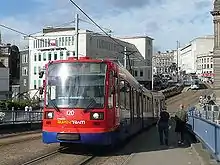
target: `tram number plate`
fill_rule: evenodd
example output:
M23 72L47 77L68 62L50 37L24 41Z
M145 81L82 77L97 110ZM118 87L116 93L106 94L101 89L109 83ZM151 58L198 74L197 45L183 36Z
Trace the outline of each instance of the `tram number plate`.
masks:
M76 140L80 140L80 135L79 134L71 133L58 133L57 135L57 139L60 140L68 140L66 141L70 140L68 141Z

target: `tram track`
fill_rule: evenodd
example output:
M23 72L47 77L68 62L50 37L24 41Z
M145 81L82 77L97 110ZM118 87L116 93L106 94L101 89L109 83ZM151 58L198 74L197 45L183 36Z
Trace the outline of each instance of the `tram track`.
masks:
M63 159L67 160L68 163L64 163L67 165L87 165L95 162L101 159L103 157L98 157L93 155L89 156L74 154L73 154L67 150L71 149L68 147L62 147L55 150L44 155L40 156L28 161L18 165L48 165L52 164L47 161L51 161L54 162L53 165L60 164L60 162L57 162L55 159L60 156ZM65 153L67 152L68 154ZM69 160L68 158L69 156Z
M100 165L104 164L108 165L107 161L108 162L112 162L116 156L108 156L110 155L102 156L93 156L74 154L75 153L69 154L63 154L62 151L64 151L68 149L68 147L63 147L42 156L40 156L29 161L19 164L20 165L49 165L51 164L56 165L61 164L56 160L62 159L65 165ZM170 106L174 107L178 107L178 104L182 103L186 105L189 104L194 104L199 100L199 96L204 93L207 94L212 92L208 89L203 90L193 91L188 91L183 93L178 96L174 96L175 100L173 101L172 102L172 98L168 100L167 101L168 108ZM121 157L126 157L124 156L118 156ZM121 164L123 163L118 163Z
M47 159L58 154L60 154L60 151L67 149L67 147L62 147L64 148L60 148L47 154L43 155L31 160L21 164L22 165L32 165L40 162L45 159Z

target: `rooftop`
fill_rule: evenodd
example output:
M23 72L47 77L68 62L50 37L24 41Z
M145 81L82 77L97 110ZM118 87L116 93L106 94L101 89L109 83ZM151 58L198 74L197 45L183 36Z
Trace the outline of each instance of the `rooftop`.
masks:
M148 38L152 40L154 40L154 39L148 36L144 35L142 36L130 36L120 37L117 38L121 39L135 39L144 38Z

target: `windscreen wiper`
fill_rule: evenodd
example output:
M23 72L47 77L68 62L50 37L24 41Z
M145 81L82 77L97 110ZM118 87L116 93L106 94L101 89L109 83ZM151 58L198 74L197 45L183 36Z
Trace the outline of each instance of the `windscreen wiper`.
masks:
M91 99L91 100L88 105L84 110L84 112L86 112L90 109L92 105L94 105L95 102L96 104L96 100L90 97L88 98Z
M52 105L57 112L60 112L60 110L55 103L51 100L50 103L51 101Z

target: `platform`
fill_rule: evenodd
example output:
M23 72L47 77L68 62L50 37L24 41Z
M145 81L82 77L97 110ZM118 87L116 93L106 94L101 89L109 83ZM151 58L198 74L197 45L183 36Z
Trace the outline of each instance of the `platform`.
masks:
M148 165L146 164L153 165L190 165L188 164L195 165L200 165L207 161L205 161L201 158L192 146L189 140L189 136L190 135L186 136L187 141L185 145L181 147L177 145L177 137L175 132L174 131L174 122L170 131L170 139L169 146L161 146L159 143L159 137L156 126L154 127L147 132L142 134L136 138L134 142L130 142L135 144L128 145L134 147L125 149L128 150L133 151L133 152L125 164L130 165ZM209 161L208 159L207 162Z

